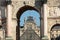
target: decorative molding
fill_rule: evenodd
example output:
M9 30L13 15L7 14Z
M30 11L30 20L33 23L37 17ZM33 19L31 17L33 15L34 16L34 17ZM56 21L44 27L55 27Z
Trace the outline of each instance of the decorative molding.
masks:
M17 20L17 18L12 18L12 20Z
M60 19L60 17L48 17L48 19Z

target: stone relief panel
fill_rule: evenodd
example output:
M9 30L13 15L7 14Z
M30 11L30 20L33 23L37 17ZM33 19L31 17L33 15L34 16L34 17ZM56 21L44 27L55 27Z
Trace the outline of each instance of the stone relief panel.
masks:
M15 18L16 18L16 14L18 11L20 7L24 6L23 3L24 2L19 1L21 2L17 1L12 1L12 5L11 3L13 9L12 10L12 17Z
M47 0L47 4L50 6L59 6L60 4L60 0Z
M50 7L49 10L49 17L59 17L60 15L60 8L56 7Z
M12 14L13 18L16 18L16 14L20 8L26 5L33 6L31 7L36 7L35 2L34 0L30 0L32 1L12 1L12 4L11 4L13 8L12 10ZM36 3L39 4L40 3L37 3L41 1L37 1ZM38 5L38 6L39 6L40 5ZM37 8L38 8L38 7L37 6Z

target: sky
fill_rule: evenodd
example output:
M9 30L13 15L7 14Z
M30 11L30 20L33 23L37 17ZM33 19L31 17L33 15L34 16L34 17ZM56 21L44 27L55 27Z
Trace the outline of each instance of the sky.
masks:
M20 18L20 26L23 26L24 22L24 19L28 20L27 19L28 16L32 16L34 20L35 17L35 21L38 27L39 25L40 27L40 19L39 18L40 16L38 12L34 10L28 10L24 12L23 13Z

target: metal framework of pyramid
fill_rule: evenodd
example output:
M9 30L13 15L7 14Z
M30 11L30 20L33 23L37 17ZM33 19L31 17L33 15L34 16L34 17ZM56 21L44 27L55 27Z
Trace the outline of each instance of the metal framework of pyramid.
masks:
M35 32L32 28L30 28L26 29L26 30L20 38L20 40L40 40L40 38Z

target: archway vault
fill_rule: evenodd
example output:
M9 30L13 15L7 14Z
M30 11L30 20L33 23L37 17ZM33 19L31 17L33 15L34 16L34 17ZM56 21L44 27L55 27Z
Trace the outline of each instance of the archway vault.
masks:
M27 5L26 5L22 7L21 7L17 13L16 15L17 19L19 19L23 12L29 10L34 10L40 13L40 9L38 9L38 8Z
M38 12L39 12L39 16L40 14L40 10L34 7L26 5L26 6L21 7L18 11L16 15L17 19L17 23L16 32L16 40L19 40L20 38L20 30L19 25L20 27L19 23L20 21L20 17L23 13L24 12L28 10L34 10Z
M56 24L52 26L50 32L51 30L50 35L51 40L59 40L60 38L60 24Z
M50 31L53 31L51 30L57 27L55 26L60 26L60 24L55 24L51 27Z

